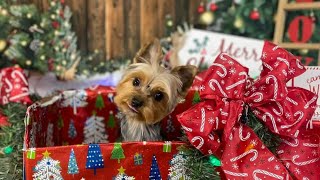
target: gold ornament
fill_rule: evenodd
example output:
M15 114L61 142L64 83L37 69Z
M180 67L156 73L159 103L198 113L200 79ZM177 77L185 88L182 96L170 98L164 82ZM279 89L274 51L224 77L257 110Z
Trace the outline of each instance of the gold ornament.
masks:
M57 71L59 71L63 68L59 65L57 65L56 68Z
M41 55L40 58L41 60L45 60L45 55Z
M55 30L54 33L55 36L58 36L60 34L59 31Z
M76 58L76 54L74 53L72 53L70 57L71 60L74 60Z
M213 13L211 11L207 11L203 13L200 15L200 23L204 25L209 25L213 23L215 18Z
M66 52L67 50L68 49L64 48L63 47L62 52Z
M56 17L53 13L51 16L51 19L56 19Z
M40 43L41 48L42 47L46 44L42 41Z
M2 9L4 10L1 10L1 14L5 16L8 15L8 11L6 9Z
M31 60L27 60L26 63L26 65L30 66L32 63L32 61Z
M168 20L167 22L167 26L170 27L174 26L173 25L173 21L172 20Z
M233 26L239 29L243 27L244 25L243 19L239 17L237 18L235 19L237 20L235 20L233 25L235 25Z
M27 45L27 41L23 41L20 43L22 46L26 46Z
M32 16L32 14L28 13L27 16L27 17L29 20Z
M53 6L57 5L56 4L56 2L52 1L51 1L50 5Z
M309 50L307 49L300 49L299 52L301 55L305 55L308 54Z
M63 60L62 63L62 65L66 65L67 64L66 60Z
M1 39L0 40L0 52L1 52L6 48L7 44L5 40Z

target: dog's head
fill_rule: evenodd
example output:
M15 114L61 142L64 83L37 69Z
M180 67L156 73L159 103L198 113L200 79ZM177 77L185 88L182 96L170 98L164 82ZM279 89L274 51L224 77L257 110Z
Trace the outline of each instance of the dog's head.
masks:
M174 109L177 104L183 100L188 90L192 84L195 74L196 76L197 67L189 65L176 67L171 70L166 69L160 65L161 60L163 56L159 40L156 39L139 50L134 59L134 62L128 67L118 85L116 89L116 93L115 102L121 112L125 114L128 120L132 120L145 122L147 124L154 124L160 121Z

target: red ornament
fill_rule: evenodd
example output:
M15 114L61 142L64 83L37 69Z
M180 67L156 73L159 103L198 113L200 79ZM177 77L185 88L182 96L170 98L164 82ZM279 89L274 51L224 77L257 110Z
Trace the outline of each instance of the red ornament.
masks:
M1 113L0 114L0 127L3 126L7 126L11 124L8 122L8 118L4 115Z
M65 2L65 0L60 0L61 4L64 4Z
M64 11L62 10L61 9L59 14L61 18L64 18Z
M214 12L215 11L219 8L218 7L215 3L211 3L210 6L210 10Z
M199 14L200 13L202 13L206 10L205 9L203 4L200 4L197 10Z
M255 10L251 11L250 15L250 19L255 20L259 20L260 18L260 14L258 10L254 9Z
M48 61L48 67L49 71L55 70L54 69L54 59L52 58L51 57Z
M313 26L314 24L312 18L311 18L308 16L297 16L291 22L289 26L288 31L289 39L293 42L305 43L311 38L313 31ZM299 39L299 22L303 23L302 24L302 29L301 36Z
M58 29L60 26L59 22L55 21L54 22L53 20L52 25L54 29Z

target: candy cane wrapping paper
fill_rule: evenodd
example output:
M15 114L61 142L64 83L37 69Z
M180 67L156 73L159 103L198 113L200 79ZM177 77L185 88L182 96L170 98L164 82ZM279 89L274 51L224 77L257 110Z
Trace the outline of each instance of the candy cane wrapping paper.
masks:
M284 142L278 149L295 148L286 144L288 144L295 140L309 142L311 137L313 145L305 146L305 152L315 150L319 147L319 132L306 130L305 134L301 133L314 111L317 97L310 91L299 88L287 87L286 82L295 77L303 73L305 69L293 55L285 50L269 42L265 42L261 59L263 62L263 70L260 77L255 81L248 77L248 69L227 55L223 53L219 55L212 66L205 72L201 78L203 80L200 85L198 84L202 101L177 117L182 125L190 142L204 154L213 154L221 158L222 165L221 167L228 179L240 178L249 179L291 179L295 178L300 179L304 178L313 179L319 178L318 172L320 171L319 165L316 163L319 159L319 151L315 151L314 155L309 161L305 161L305 154L290 154L289 158L278 153L281 158L278 158L268 150L251 128L239 122L244 107L248 106L261 121L274 133L280 135ZM312 169L314 173L301 174L308 169ZM293 165L299 166L299 170L294 169ZM307 133L311 133L313 135L303 136ZM252 148L246 149L251 144Z
M28 104L32 103L31 99L29 97L29 92L28 83L22 69L17 67L11 67L7 68L1 69L0 74L0 104L4 105L10 102L18 102L26 104Z

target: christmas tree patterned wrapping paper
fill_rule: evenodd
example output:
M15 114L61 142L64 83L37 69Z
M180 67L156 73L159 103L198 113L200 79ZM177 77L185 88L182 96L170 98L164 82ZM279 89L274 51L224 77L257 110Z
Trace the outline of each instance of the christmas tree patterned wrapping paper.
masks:
M169 173L170 161L177 152L177 147L179 147L184 143L176 141L181 135L181 128L180 124L177 120L176 115L181 113L190 107L196 91L191 90L188 94L184 103L178 105L172 113L163 119L161 126L164 133L170 141L125 143L119 142L120 138L120 132L119 121L117 117L118 112L114 103L113 99L115 95L115 91L113 87L98 86L83 90L65 91L55 96L29 106L27 111L25 140L24 145L24 157L25 175L27 179L47 177L67 179L123 179L148 179L150 175L152 179L166 179Z
M149 179L149 178L154 180L167 179L169 173L170 163L175 154L177 154L180 146L185 145L183 142L171 142L172 150L170 153L161 151L165 142L147 142L121 143L121 150L118 154L114 155L114 148L120 145L117 143L80 145L74 145L55 147L44 147L35 149L36 153L35 159L25 159L25 171L26 179L31 179L40 177L54 177L54 179L79 179L83 178L87 180L94 179L106 179L111 180L120 176L121 175L135 178L137 180ZM141 155L141 159L140 163L135 163L135 157L137 153ZM25 152L24 156L27 156L27 152Z

